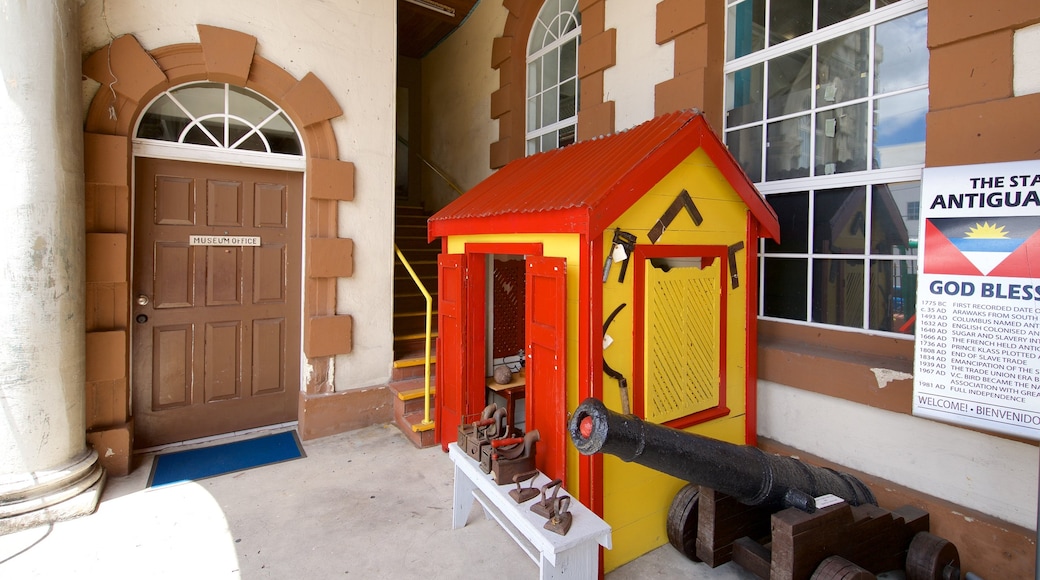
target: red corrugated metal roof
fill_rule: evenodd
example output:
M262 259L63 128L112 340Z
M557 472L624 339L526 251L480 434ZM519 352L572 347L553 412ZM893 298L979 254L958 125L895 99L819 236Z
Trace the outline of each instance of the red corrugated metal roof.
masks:
M451 235L498 233L582 233L597 235L696 149L703 147L715 164L746 203L771 238L779 239L777 216L697 111L683 111L660 116L628 130L520 159L511 162L432 216L429 221L429 239Z

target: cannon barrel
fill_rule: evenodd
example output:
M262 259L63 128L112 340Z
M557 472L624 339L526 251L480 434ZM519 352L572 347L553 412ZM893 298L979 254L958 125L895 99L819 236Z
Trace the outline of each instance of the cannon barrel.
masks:
M633 415L623 415L609 410L598 399L590 398L582 402L571 417L568 427L571 438L580 453L587 455L603 452L726 494L747 505L794 505L810 511L816 508L812 498L827 494L838 496L853 505L876 504L874 496L868 487L853 476L826 468L809 465L793 458L766 453L752 446L738 445L643 421Z

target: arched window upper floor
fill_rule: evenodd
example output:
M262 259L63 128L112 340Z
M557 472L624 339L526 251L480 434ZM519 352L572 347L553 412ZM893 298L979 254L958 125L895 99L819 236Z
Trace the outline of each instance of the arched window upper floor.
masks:
M526 62L526 119L525 154L528 155L565 146L575 142L579 104L578 50L581 39L581 17L576 0L548 0L541 7L531 27L528 39Z

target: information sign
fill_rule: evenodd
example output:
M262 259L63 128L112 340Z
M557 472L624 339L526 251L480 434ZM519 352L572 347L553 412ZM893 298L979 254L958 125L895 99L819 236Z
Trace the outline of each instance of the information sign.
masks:
M1040 160L925 169L922 186L920 246L916 319L915 375L913 411L916 415L1031 439L1040 439Z

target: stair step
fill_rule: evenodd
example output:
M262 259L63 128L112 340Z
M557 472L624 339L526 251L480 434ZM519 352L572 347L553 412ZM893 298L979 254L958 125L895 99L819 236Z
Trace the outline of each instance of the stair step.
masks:
M424 357L420 356L421 357L409 358L403 358L395 360L393 364L394 368L405 368L419 366L423 366L425 363ZM436 363L436 355L431 353L430 361L432 365Z
M394 422L409 441L415 446L420 449L436 446L434 426L432 422L424 425L422 422L424 417L422 412L405 415L404 419Z

